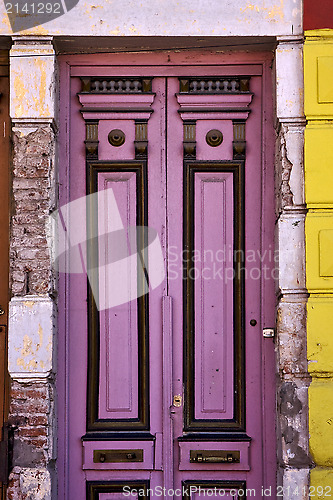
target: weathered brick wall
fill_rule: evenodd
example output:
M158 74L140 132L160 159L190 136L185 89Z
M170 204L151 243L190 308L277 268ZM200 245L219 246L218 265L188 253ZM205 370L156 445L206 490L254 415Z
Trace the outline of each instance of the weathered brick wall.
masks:
M13 138L13 196L10 255L11 279L12 296L23 296L27 299L39 296L47 301L54 288L54 282L47 240L47 230L46 225L47 217L53 208L54 192L54 133L51 127L45 124L26 134L14 129ZM53 378L52 374L43 378L34 378L34 361L32 355L37 354L39 348L30 337L22 346L20 362L31 366L31 377L12 379L9 422L14 433L13 464L7 495L9 499L21 500L32 499L45 500L51 498L51 479L53 467L54 395Z
M9 423L14 430L13 469L8 490L8 499L19 500L49 498L46 486L50 483L50 463L53 453L53 435L52 422L53 410L52 406L53 398L53 387L49 383L34 381L30 381L25 383L13 381L11 389L11 402ZM38 483L44 485L44 490L37 487Z
M13 133L13 215L12 219L10 255L11 273L11 289L13 295L38 294L46 294L52 291L52 278L49 253L47 246L45 223L52 207L53 196L51 186L51 179L54 151L54 134L51 128L42 127L24 136L20 136L19 132Z

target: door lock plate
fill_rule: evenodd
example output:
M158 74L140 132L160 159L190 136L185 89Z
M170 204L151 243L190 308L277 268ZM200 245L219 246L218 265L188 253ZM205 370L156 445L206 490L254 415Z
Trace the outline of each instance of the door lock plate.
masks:
M173 406L176 407L181 407L182 403L182 396L180 395L174 395L173 400Z
M240 451L228 450L190 450L190 462L193 463L240 463Z
M274 338L275 334L275 329L273 328L264 328L263 331L263 337L266 338Z
M132 462L143 462L143 449L136 449L132 450L126 449L115 449L111 450L93 450L93 463L111 463Z

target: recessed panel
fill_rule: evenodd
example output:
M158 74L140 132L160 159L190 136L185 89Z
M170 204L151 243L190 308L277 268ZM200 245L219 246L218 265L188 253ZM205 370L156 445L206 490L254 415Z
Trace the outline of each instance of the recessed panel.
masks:
M184 263L185 289L184 313L185 317L185 357L184 362L186 374L185 407L185 429L200 431L244 430L244 346L242 325L243 305L242 299L243 279L243 213L242 209L243 169L243 162L185 162L184 236L184 254L186 258Z
M147 500L149 496L148 491L149 485L149 481L144 481L88 481L86 485L86 491L87 493L86 500L123 500L127 497L135 499Z
M195 227L194 234L193 275L194 280L195 320L195 372L194 376L195 390L195 419L215 419L222 418L229 419L233 417L233 315L229 313L233 308L233 174L229 172L199 172L194 174L194 221Z
M322 56L317 58L318 68L318 103L333 103L333 89L332 85L333 75L333 56Z
M320 276L325 277L333 277L333 258L332 260L333 252L333 229L328 229L326 230L321 230L319 233L320 258Z
M305 223L306 235L306 250L307 270L306 281L308 290L313 293L328 292L333 293L333 275L331 263L331 256L333 228L332 213L330 210L315 212L310 211L307 215Z
M145 162L124 162L92 163L88 165L88 183L90 192L99 192L98 203L89 213L88 236L89 318L88 409L88 430L129 430L148 429L149 412L148 361L148 320L145 314L146 298L143 292L145 283L144 268L138 254L138 238L145 237L136 226L143 227L147 220L145 205L147 187ZM98 239L89 236L98 233Z
M213 471L245 470L250 470L249 455L250 445L249 441L238 442L228 441L213 442L211 441L201 441L195 442L188 441L184 442L179 442L180 454L179 470Z
M126 237L128 227L134 227L136 223L136 197L137 181L135 172L101 172L98 176L98 186L100 191L112 189L115 199L116 215L107 209L107 203L103 212L99 211L99 220L106 228L106 234L111 235L112 219L120 216L125 232L117 231L117 238L108 238L100 239L99 250L99 302L106 305L106 309L100 310L100 375L99 398L99 418L138 418L138 342L137 319L137 304L136 300L126 301L126 297L131 295L131 286L137 287L136 279L132 284L133 279L137 274L137 265L136 258L131 258L133 254ZM118 305L120 295L125 297L124 303ZM123 251L123 256L120 252L121 247Z
M203 498L224 498L236 500L244 500L246 497L246 481L235 481L231 480L221 481L183 481L183 498L191 498L191 500L199 500ZM251 495L256 492L252 490Z
M154 442L149 440L145 441L132 441L128 440L122 441L100 440L102 441L83 441L83 469L92 470L151 470L154 466Z

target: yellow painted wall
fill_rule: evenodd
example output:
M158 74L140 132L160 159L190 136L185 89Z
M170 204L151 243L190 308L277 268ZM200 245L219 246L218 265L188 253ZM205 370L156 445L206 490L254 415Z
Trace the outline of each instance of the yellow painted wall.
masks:
M316 465L310 476L312 498L326 498L324 494L329 492L333 498L333 30L326 30L305 31L304 60L305 112L307 123L305 134L305 193L307 206L309 210L306 219L306 261L307 287L310 294L307 307L307 345L308 365L312 380L309 391L309 413L310 451Z

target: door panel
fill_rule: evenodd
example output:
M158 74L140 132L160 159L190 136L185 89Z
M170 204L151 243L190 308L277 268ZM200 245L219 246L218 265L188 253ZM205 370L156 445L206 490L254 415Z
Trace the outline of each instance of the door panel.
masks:
M233 242L233 184L232 173L197 172L194 176L193 210L195 234L192 265L189 271L189 278L193 280L194 290L194 375L193 379L194 391L194 420L207 419L211 420L222 419L232 419L233 412L233 337L229 332L233 331L233 316L227 313L233 309L233 287L232 276L226 282L227 274L227 268L233 270L233 262L222 254L227 250L232 256ZM198 257L199 263L195 262ZM193 276L190 274L193 269Z
M139 384L138 369L138 349L140 333L137 328L138 314L136 301L128 301L121 305L100 311L100 330L99 407L99 419L133 419L139 417L138 400L138 388ZM98 191L112 189L121 218L122 225L136 226L136 212L137 202L136 197L137 185L136 172L104 172L98 175ZM99 301L102 294L106 296L103 301L107 304L113 304L121 299L122 294L119 285L115 291L111 283L107 282L105 273L100 273ZM104 267L102 263L108 264L108 256L115 252L114 245L106 238L105 245L99 244L99 266ZM127 263L126 269L120 268L130 275L125 281L125 291L128 290L130 276L137 276L136 262L131 261ZM104 211L98 210L99 217L103 217L107 235L112 232L108 219L111 215L112 207L107 207ZM120 269L115 269L115 273L111 276L111 280L119 282L115 274ZM119 248L126 254L127 245L123 248ZM116 291L118 296L114 297Z
M198 163L192 160L185 163L184 237L184 250L186 250L185 303L186 322L185 327L186 343L184 355L184 364L186 372L186 429L204 431L242 428L244 418L242 404L243 385L242 354L242 305L239 299L242 278L242 274L237 268L240 262L243 242L242 233L242 163ZM219 401L221 406L214 407Z
M59 381L66 399L60 410L60 430L65 438L60 446L60 465L66 478L59 491L64 499L99 498L122 498L122 488L128 486L131 496L153 496L148 487L189 488L189 496L196 498L202 490L225 489L225 498L244 498L242 488L260 488L266 479L263 452L274 455L274 448L265 449L262 397L261 277L256 278L262 247L261 203L262 141L262 74L253 69L238 67L235 76L221 76L223 68L206 66L204 76L196 77L196 68L185 68L178 78L174 76L180 69L151 68L145 76L139 68L129 68L124 78L124 68L109 68L111 76L77 77L71 79L72 99L68 116L77 131L70 144L69 190L60 198L63 204L97 192L81 213L88 243L80 248L88 275L63 274L60 279L60 306L70 312L60 362L66 376ZM152 228L158 235L165 276L159 268L162 260L154 260L149 232L144 227ZM258 328L250 327L252 317L258 322ZM275 398L272 392L264 396L270 401ZM247 259L249 250L255 259Z
M89 161L87 167L88 195L96 192L107 193L97 198L90 210L88 222L88 235L90 231L93 244L88 247L88 273L90 285L98 280L99 302L97 306L93 286L89 286L90 333L88 350L89 362L88 378L89 382L88 405L89 413L88 430L148 430L149 413L148 340L147 296L143 295L138 297L137 301L131 299L140 287L144 287L144 276L139 271L135 249L131 248L126 233L121 231L121 227L143 227L147 220L147 178L145 161L96 163ZM95 234L100 235L96 242Z

